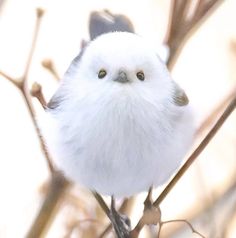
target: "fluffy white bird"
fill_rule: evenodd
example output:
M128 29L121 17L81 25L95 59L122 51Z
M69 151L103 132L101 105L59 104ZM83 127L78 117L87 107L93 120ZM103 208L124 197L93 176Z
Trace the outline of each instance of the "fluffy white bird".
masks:
M158 186L167 180L178 167L191 144L194 130L191 110L189 106L187 97L182 89L172 80L167 68L150 45L141 37L132 33L116 32L102 35L91 42L72 63L61 82L57 91L49 103L47 111L48 120L44 124L43 130L50 150L53 155L56 164L68 178L93 190L104 195L123 196L127 197L148 189L152 186Z

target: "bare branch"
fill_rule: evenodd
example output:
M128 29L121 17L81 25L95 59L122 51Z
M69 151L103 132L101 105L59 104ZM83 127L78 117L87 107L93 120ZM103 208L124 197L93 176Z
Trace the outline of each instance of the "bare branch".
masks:
M28 109L29 112L34 126L37 133L42 151L46 159L48 167L50 172L54 172L54 167L51 161L52 161L46 147L45 143L43 139L36 120L34 108L32 104L31 96L28 88L27 81L28 72L30 67L33 55L36 45L39 30L42 16L43 16L43 10L41 9L36 9L37 19L33 38L31 47L26 66L23 76L18 80L11 77L2 72L0 72L1 75L3 76L17 87L21 92Z
M93 194L99 204L107 216L110 217L110 211L108 207L101 196L101 195L94 191L92 191Z
M41 20L44 13L43 9L38 8L37 10L36 8L36 17L37 15L36 23L34 31L33 38L31 45L30 51L28 56L26 66L22 77L23 81L26 81L27 79L28 74L29 70L32 60L33 55L35 51L37 41L38 37L39 30L41 25Z
M56 72L55 66L52 60L48 59L44 59L46 60L43 60L41 64L42 64L42 66L46 69L54 76L57 81L60 81L60 77L57 71Z
M15 86L18 88L20 88L22 83L21 82L20 80L17 80L13 78L5 73L1 71L0 70L0 75L2 75L4 77Z
M200 1L197 6L194 10L193 16L189 19L187 18L191 5L190 1L176 0L172 0L172 9L170 14L169 25L164 42L169 46L170 50L170 55L167 64L170 69L172 69L176 61L176 60L184 45L188 39L200 25L199 24L204 22L209 14L213 12L219 4L223 2L223 0Z
M203 238L207 238L204 236L194 228L190 222L186 220L182 219L175 219L177 220L172 220L161 222L159 230L160 231L162 227L163 227L163 225L171 223L180 222L186 223L188 225L192 232L198 235ZM160 233L159 231L159 236L160 234Z
M55 212L63 193L65 192L65 189L69 183L62 175L62 174L56 171L52 163L52 161L46 147L37 123L31 97L27 83L27 79L29 70L31 64L37 41L39 29L40 29L42 16L43 16L43 9L36 9L37 17L35 29L31 47L26 65L23 76L21 77L19 81L16 80L3 73L1 73L4 77L14 84L21 92L31 117L34 126L37 133L42 151L44 155L50 172L52 176L52 182L48 193L42 205L41 209L32 226L26 238L41 237L45 233L54 216ZM41 91L40 87L36 86L32 91L35 95ZM42 95L40 97L42 104L45 104L45 101ZM39 99L39 94L37 95Z
M32 85L31 91L30 92L33 97L37 98L40 103L45 110L46 107L46 101L42 92L42 88L41 85L36 82Z
M53 172L51 179L51 182L47 193L43 202L43 204L36 218L27 235L26 234L26 238L44 237L48 228L54 217L60 205L61 200L62 202L63 195L70 184L64 177L60 172Z

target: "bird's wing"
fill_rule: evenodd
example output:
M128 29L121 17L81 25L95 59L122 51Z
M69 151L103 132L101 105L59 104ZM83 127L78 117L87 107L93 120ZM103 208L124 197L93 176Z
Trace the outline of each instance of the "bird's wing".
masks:
M172 80L174 88L173 98L175 105L180 106L186 106L189 102L188 98L185 92L177 83Z
M47 104L47 109L48 109L52 110L57 108L60 104L60 103L62 100L62 99L60 95L59 90L56 91L56 92Z
M65 83L67 82L63 82L59 87L50 100L47 104L47 108L52 110L57 108L63 100L64 97L63 92L63 85L67 84ZM84 52L86 47L83 47L80 52L74 59L71 63L65 74L64 78L67 78L69 74L70 75L74 73L72 72L75 67L78 67L79 61L80 61L82 56Z

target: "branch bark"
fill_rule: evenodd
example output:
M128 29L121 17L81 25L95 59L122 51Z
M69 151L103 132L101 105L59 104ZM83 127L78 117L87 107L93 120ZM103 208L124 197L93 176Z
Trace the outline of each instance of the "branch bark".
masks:
M63 196L70 184L64 177L60 172L53 172L49 188L44 200L38 214L31 227L27 235L26 234L26 238L41 238L45 237L45 235L56 214L56 211L59 209L61 201L63 200Z

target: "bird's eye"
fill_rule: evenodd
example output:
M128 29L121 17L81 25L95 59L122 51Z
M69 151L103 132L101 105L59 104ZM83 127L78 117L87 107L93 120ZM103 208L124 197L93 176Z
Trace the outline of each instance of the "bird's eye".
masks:
M145 80L145 76L143 72L141 71L139 71L139 73L138 71L136 75L139 80L144 81Z
M101 79L105 77L107 73L106 70L102 69L98 72L98 78Z

